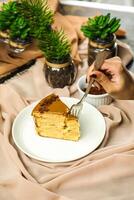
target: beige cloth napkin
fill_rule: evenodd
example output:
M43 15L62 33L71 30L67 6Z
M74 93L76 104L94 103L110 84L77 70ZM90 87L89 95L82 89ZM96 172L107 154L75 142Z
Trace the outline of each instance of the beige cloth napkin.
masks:
M38 161L31 158L26 155L15 146L11 133L12 124L16 115L27 105L53 92L62 96L73 96L78 97L78 94L76 90L76 81L70 88L67 86L62 89L52 89L47 84L43 73L44 59L38 59L34 66L25 72L20 74L0 85L0 200L53 200L106 200L134 200L134 194L133 186L134 182L134 101L114 101L111 105L103 106L99 108L101 112L105 113L109 117L105 117L106 125L106 134L103 142L97 150L81 159L75 161L64 163L50 163ZM79 47L78 52L83 63L78 65L78 74L77 78L86 72L87 68L87 39ZM121 51L125 51L129 57L123 56L122 61L126 65L132 56L130 52L125 48L121 47ZM78 32L75 27L73 34L78 37ZM59 19L62 15L56 13L56 17ZM65 23L64 27L66 31L69 31ZM76 47L78 47L78 41L76 37ZM70 19L67 24L72 26ZM62 18L67 21L66 17Z
M110 105L100 107L100 111L107 114L108 117L105 118L107 127L105 139L99 148L94 152L79 160L65 163L48 163L35 160L27 156L16 147L11 136L11 129L14 118L20 110L33 101L39 99L52 92L56 93L63 96L69 96L71 91L75 88L74 84L70 89L66 87L62 89L56 89L54 90L48 86L42 73L43 63L41 59L39 59L34 66L24 73L17 76L4 84L0 85L0 167L0 199L3 200L25 200L31 199L36 200L90 200L103 200L120 199L133 200L134 196L133 186L134 182L134 105L134 101L117 101ZM84 73L84 69L79 71L79 72Z

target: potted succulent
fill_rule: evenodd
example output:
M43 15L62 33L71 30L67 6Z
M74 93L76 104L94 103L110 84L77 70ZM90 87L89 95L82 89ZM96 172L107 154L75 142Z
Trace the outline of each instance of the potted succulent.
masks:
M51 10L49 8L47 4L47 1L41 0L21 0L21 1L23 8L24 14L29 20L31 30L30 32L33 38L37 39L39 45L38 45L40 49L43 52L46 59L46 63L44 69L46 79L49 85L54 88L62 88L67 85L71 85L75 79L76 73L76 69L74 64L70 56L71 47L63 31L59 31L55 30L52 29L51 25L53 22L53 14Z
M6 43L8 43L9 39L10 26L15 19L18 13L17 8L18 3L17 2L13 2L11 1L7 3L3 3L1 8L0 15L0 40Z
M33 39L37 40L40 39L40 38L45 31L45 30L50 28L53 21L53 14L49 8L47 4L47 0L29 0L31 1L25 0L20 0L20 5L19 9L20 15L14 22L10 27L10 34L11 38L15 38L11 41L10 45L14 46L13 45L13 43L16 47L20 47L20 49L24 47L25 47L31 43ZM14 43L12 42L15 41Z
M42 51L43 52L46 59L46 63L44 68L45 74L46 79L49 85L54 88L62 88L66 86L67 85L71 85L74 81L75 80L77 71L75 66L71 58L70 54L71 48L70 44L63 31L61 29L60 31L51 29L49 31L45 33L41 40L39 40L39 47Z
M24 16L21 4L20 2L12 1L3 4L2 7L0 14L0 33L1 41L5 42L5 43L9 44L10 50L11 50L17 53L23 51L30 41L30 31L29 20Z
M97 53L102 50L105 49L109 49L111 52L111 57L115 56L117 54L117 50L116 37L114 33L117 31L120 26L120 19L118 19L115 17L111 18L110 13L106 14L108 15L104 15L96 16L92 18L88 18L88 20L86 24L81 26L81 30L84 34L89 40L88 45L88 62L89 66L92 64L95 59Z
M30 32L33 38L37 39L41 39L42 37L42 36L47 29L48 32L50 28L51 30L51 25L53 22L53 14L51 10L50 9L47 4L47 0L29 0L31 1L25 0L21 0L21 4L23 12L23 15L29 20L30 28L31 29Z
M17 16L15 20L13 22L10 27L10 31L9 33L10 37L9 42L10 50L11 50L16 53L22 52L32 41L32 38L30 34L30 27L28 19L27 19L24 17L20 15L21 16Z
M53 14L47 5L47 0L29 0L31 1L25 0L20 0L19 2L15 1L13 1L3 4L0 14L0 33L1 41L3 41L9 44L9 50L13 52L18 53L22 52L33 40L33 39L37 39L41 37L41 36L45 31L46 29L50 29L52 21L53 21Z

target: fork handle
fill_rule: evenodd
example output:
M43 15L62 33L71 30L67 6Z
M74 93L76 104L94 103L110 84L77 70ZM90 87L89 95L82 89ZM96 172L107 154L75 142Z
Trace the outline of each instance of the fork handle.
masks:
M104 61L110 54L111 53L109 49L105 49L101 51L97 54L94 64L94 70L99 70L102 65ZM88 94L91 88L93 83L95 80L94 78L90 77L90 81L87 88L85 93L81 100L80 99L80 103L82 103L84 101Z
M95 80L95 79L91 77L90 80L90 81L86 89L85 93L81 99L80 102L81 103L84 101L88 94L91 88L93 83Z

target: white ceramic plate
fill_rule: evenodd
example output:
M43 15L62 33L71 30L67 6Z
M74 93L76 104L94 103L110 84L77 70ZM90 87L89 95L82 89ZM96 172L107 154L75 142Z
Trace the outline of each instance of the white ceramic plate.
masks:
M14 121L12 129L13 140L19 149L29 156L38 160L49 162L66 162L78 159L85 156L95 150L99 146L103 139L105 135L105 123L104 119L102 115L98 110L88 103L84 102L83 108L79 118L80 126L80 132L81 136L78 142L65 140L49 138L42 137L36 134L33 118L31 114L32 111L37 102L28 106L21 111L18 115ZM66 105L70 107L70 106L78 101L78 99L66 97L61 97L61 99Z

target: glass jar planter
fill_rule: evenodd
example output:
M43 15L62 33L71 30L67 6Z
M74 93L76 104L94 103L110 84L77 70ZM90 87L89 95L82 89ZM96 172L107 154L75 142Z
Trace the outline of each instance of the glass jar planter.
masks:
M9 31L7 30L3 31L0 31L0 42L6 43L6 45L9 41L9 36L10 38L9 33Z
M62 88L68 85L68 86L73 84L72 83L75 81L77 73L77 69L75 65L71 59L69 62L63 63L61 64L53 63L46 61L45 68L44 66L45 77L49 85L53 88Z
M94 61L98 52L103 50L106 49L110 51L111 53L109 57L109 58L112 57L116 56L117 54L117 49L116 36L114 35L112 35L110 39L108 40L110 41L100 40L101 39L95 40L89 40L88 45L88 65L90 66Z
M23 52L32 42L32 40L22 40L18 38L14 40L13 39L9 39L8 46L8 48L9 52L18 54L19 53Z

